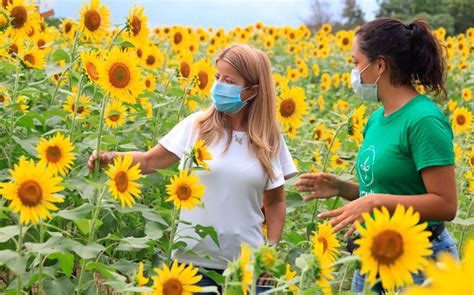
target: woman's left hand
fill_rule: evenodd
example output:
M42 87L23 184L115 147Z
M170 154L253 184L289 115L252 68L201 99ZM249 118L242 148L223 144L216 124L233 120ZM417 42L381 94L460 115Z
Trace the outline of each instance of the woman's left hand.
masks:
M355 200L348 203L342 207L334 210L323 212L318 215L319 218L323 218L332 217L329 221L334 227L334 233L342 229L348 225L352 225L345 235L345 237L350 237L355 230L355 221L362 221L362 213L369 212L375 207L374 200L375 195L366 195L368 196L361 197Z

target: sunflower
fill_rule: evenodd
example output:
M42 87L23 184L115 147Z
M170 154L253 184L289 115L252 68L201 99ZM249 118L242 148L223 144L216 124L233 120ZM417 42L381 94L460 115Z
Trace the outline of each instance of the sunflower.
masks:
M98 67L99 83L105 91L107 91L113 99L117 99L122 102L127 102L134 103L136 98L142 93L145 87L144 87L138 63L137 57L126 49L122 50L115 46L108 54L105 61L100 63Z
M241 243L241 253L238 265L238 278L241 284L241 289L243 294L247 294L248 289L252 283L253 278L253 267L251 259L251 249L249 245L245 243Z
M148 99L144 98L140 98L139 100L140 104L145 111L147 118L152 118L153 116L153 108L152 104Z
M117 101L109 103L108 103L105 110L104 115L106 126L109 128L114 129L125 124L125 119L127 116L127 111L126 113L127 108L121 103Z
M180 27L174 27L170 33L169 38L169 42L170 42L172 46L172 50L176 52L177 51L181 50L187 46L188 37L188 33L187 32L184 28Z
M452 116L452 126L456 133L459 133L464 131L469 130L471 124L472 118L472 114L467 108L463 107L459 108L456 108Z
M201 287L195 285L202 279L202 275L197 275L199 268L194 268L192 264L187 265L183 264L179 264L175 259L170 269L167 265L163 264L161 269L159 268L155 268L156 276L152 276L154 283L152 287L153 290L152 294L161 295L190 295L202 291Z
M262 271L269 271L273 269L273 268L276 264L277 257L277 253L274 247L268 246L261 246L255 254L256 259L257 263Z
M332 226L329 222L318 223L318 231L313 233L312 242L314 250L316 246L314 246L317 242L323 244L323 251L322 255L326 256L330 261L335 261L336 257L338 253L337 247L340 247L340 244L337 239Z
M340 47L342 51L347 51L351 49L353 40L353 34L350 32L342 30L336 34L336 35L339 47Z
M286 267L285 277L285 281L288 282L295 278L297 273L296 271L291 271L291 267L290 264L287 264ZM293 294L291 295L295 295L299 294L297 286L294 284L292 284L288 286L288 290Z
M146 74L148 75L144 78L144 83L147 90L154 91L156 90L156 81L154 75L150 74Z
M157 68L161 67L164 61L163 53L162 53L156 45L152 44L150 44L150 45L144 48L145 49L142 57L143 65L148 68L152 70L156 70Z
M49 33L45 32L40 32L35 38L34 43L36 48L43 51L47 53L53 50L52 49L51 43L53 42L53 38L52 37Z
M331 273L333 269L332 264L333 262L330 257L326 254L325 245L318 240L313 240L312 245L313 249L312 253L314 258L313 264L313 272L309 274L315 280L315 284L319 286L323 294L326 295L332 294L331 287L329 281L334 280L334 276Z
M381 210L374 209L373 217L368 213L363 213L364 224L367 226L363 228L358 221L355 226L362 237L355 242L361 246L353 252L362 258L361 274L367 274L367 281L373 285L376 281L377 274L379 275L384 289L391 290L395 288L404 286L406 284L413 284L411 273L416 273L424 268L428 262L427 256L432 255L431 244L428 238L431 234L429 231L423 231L427 228L427 223L418 224L421 217L418 212L414 212L411 206L406 211L402 205L397 205L395 212L392 216L384 206Z
M63 199L53 194L60 192L63 188L60 184L62 178L54 175L54 170L46 166L44 162L41 162L36 165L33 160L28 160L21 155L19 163L14 165L14 169L9 171L12 178L12 182L6 183L0 183L0 194L6 199L11 201L9 208L15 213L20 212L20 223L25 224L32 223L37 224L41 219L45 220L52 217L48 210L59 210L53 203L62 203Z
M90 4L84 3L81 10L80 29L85 35L87 37L93 40L102 40L107 34L111 23L110 20L110 15L109 8L105 5L101 5L99 0L91 0Z
M438 256L437 261L431 261L425 270L425 274L430 283L425 287L415 286L407 290L403 295L421 295L444 294L474 294L474 285L472 280L472 276L474 272L474 240L470 239L464 249L463 262L458 261L448 253L442 253Z
M2 87L0 87L0 106L5 106L9 104L10 100L10 98L6 89Z
M52 138L48 140L44 138L41 138L37 146L38 158L40 158L40 162L44 162L46 164L52 169L55 174L59 174L63 176L67 174L68 170L72 167L75 156L71 153L75 148L67 137L60 133L56 133Z
M28 33L35 29L35 28L39 27L40 17L33 3L29 1L21 0L14 0L8 4L6 8L10 13L11 20L10 25L6 31L6 35L10 36L14 40L19 40L28 39Z
M471 101L472 97L472 90L468 88L466 88L462 90L462 96L464 100L464 101L468 102Z
M91 112L90 106L91 102L90 98L86 96L82 95L79 99L79 102L76 108L75 101L76 99L69 95L67 97L67 101L68 102L63 105L63 109L69 111L72 118L76 115L77 118L82 119L86 118Z
M19 97L18 95L18 109L25 113L27 113L28 112L30 108L28 99L24 96L20 95Z
M109 168L106 172L110 179L107 183L110 193L113 197L115 199L119 198L123 209L126 205L131 208L136 203L134 198L138 198L141 192L139 188L141 185L133 181L141 178L140 162L132 166L133 159L131 155L125 155L124 157L120 156L114 158L114 164L109 166Z
M2 33L7 29L10 24L10 20L8 14L9 13L2 9L0 9L0 33Z
M192 75L193 63L193 59L192 54L188 53L184 53L179 57L178 64L178 71L180 79L181 84L188 84Z
M142 262L140 262L139 265L139 269L136 276L137 285L140 286L145 286L148 284L149 280L149 278L146 278L144 275L144 266Z
M169 196L166 200L168 202L173 200L175 207L184 209L189 210L193 209L197 205L202 204L201 200L204 196L205 185L199 184L200 179L197 175L191 172L191 173L186 170L181 170L179 175L172 176L170 184L166 186L167 191Z
M473 168L474 170L474 147L470 149L472 150L471 151L468 158L468 162L472 169Z
M315 128L313 133L313 137L316 141L320 141L323 140L326 131L325 130L327 129L325 125L323 124L318 124Z
M61 24L61 30L62 36L63 36L70 40L73 40L75 36L75 34L77 30L77 25L73 19L67 18L63 20L63 21Z
M198 140L194 146L192 152L192 158L194 163L200 167L204 168L205 170L209 170L209 167L206 161L209 161L213 159L211 154L208 149L208 148L205 143L204 140Z
M212 66L211 61L207 58L203 58L197 62L194 66L194 72L193 74L196 80L195 85L192 92L202 97L209 96L210 94L210 90L213 84L215 79L216 69Z
M134 5L133 9L130 12L129 18L127 20L127 24L130 38L139 42L144 42L148 41L148 37L150 32L147 22L149 17L143 15L144 11L144 8L137 5Z
M277 103L277 116L280 122L285 125L289 125L295 128L300 128L302 120L304 115L308 113L308 106L305 101L306 96L303 88L297 87L293 87L291 88L284 88L278 98Z
M39 49L35 48L37 49L32 49L25 52L22 56L22 60L25 65L29 68L44 69L45 65L45 55L43 51Z
M93 82L97 82L99 80L98 67L101 61L99 52L97 51L81 51L80 56L82 64L82 66L86 73L89 78L89 80Z

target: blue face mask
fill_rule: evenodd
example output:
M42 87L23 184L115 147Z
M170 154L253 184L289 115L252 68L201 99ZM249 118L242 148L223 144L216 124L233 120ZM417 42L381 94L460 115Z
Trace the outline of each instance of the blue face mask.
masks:
M241 101L241 91L250 88L248 87L242 88L241 86L237 85L219 82L215 81L211 89L211 97L213 102L216 109L221 112L232 113L236 113L240 111L247 103L247 101Z
M357 96L363 99L363 100L372 101L376 102L379 101L377 93L377 83L381 76L379 76L373 84L366 84L362 83L361 78L361 74L373 63L369 63L365 68L360 71L356 69L352 69L351 76L351 84L353 89Z

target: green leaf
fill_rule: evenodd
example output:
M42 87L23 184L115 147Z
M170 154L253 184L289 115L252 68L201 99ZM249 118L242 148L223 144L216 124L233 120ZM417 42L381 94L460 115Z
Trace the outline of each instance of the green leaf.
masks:
M39 140L37 137L33 136L27 137L29 138L21 139L16 136L12 136L12 137L16 143L22 147L30 156L34 157L37 155L36 146Z
M122 239L120 243L116 249L114 250L123 251L128 251L139 250L144 249L149 247L148 242L151 240L147 237L138 238L132 237L128 237L123 239Z
M174 170L168 169L156 169L156 173L157 172L162 175L166 177L171 177L176 175L180 173L179 172Z
M88 263L86 267L86 270L95 270L101 273L106 279L110 279L114 278L115 270L115 269L109 266L104 265L103 263L97 262L90 262L92 263Z
M92 205L88 203L84 203L84 204L76 208L68 210L63 210L59 211L56 215L68 220L76 221L77 220L83 219L91 212L93 207Z
M79 245L74 246L72 250L79 256L84 259L91 259L96 258L99 253L105 249L102 245L98 244L93 244L85 246L81 244L77 244Z
M18 275L21 275L25 273L25 271L27 260L26 258L11 250L1 250L0 253L0 265L6 265L7 267Z
M30 243L32 242L25 243L25 247L30 251L37 254L48 255L56 253L66 252L79 243L73 240L68 239L63 237L56 237L58 236L49 238L46 242L42 243Z
M198 224L193 228L195 228L195 232L203 239L207 236L210 236L211 238L218 247L220 247L220 246L218 238L217 233L213 227L211 226L203 226Z
M74 264L74 255L66 252L67 253L57 253L53 254L48 257L50 259L57 259L61 268L62 271L69 277L71 276Z
M77 219L79 220L74 220L74 222L81 232L85 235L89 234L92 226L92 220L88 219ZM104 223L99 219L97 219L96 222L95 228L98 229Z
M474 225L474 217L469 218L465 219L459 218L460 217L456 217L452 222L452 223L457 224L463 225L465 226L469 226Z
M53 60L56 61L65 60L66 62L69 61L69 55L64 49L60 48L56 50L52 55Z
M19 227L18 225L14 225L12 226L8 226L0 228L0 243L3 243L16 236L19 234Z
M67 295L74 294L74 286L70 280L68 278L64 277L59 277L61 278L50 279L44 280L44 281L43 285L45 294L63 295Z
M149 239L154 240L159 240L163 235L163 231L158 223L154 222L147 222L145 226L145 233Z

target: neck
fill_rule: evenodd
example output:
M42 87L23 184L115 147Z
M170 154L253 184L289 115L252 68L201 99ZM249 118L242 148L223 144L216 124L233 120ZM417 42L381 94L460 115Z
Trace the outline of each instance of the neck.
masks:
M243 124L243 120L245 113L245 108L235 114L226 114L227 119L228 119L231 126L232 130L239 131L246 131L245 127Z
M387 116L395 112L399 109L409 101L420 93L413 87L411 86L398 86L398 87L390 85L383 88L384 89L383 93L380 93L379 97L384 107L384 115Z

